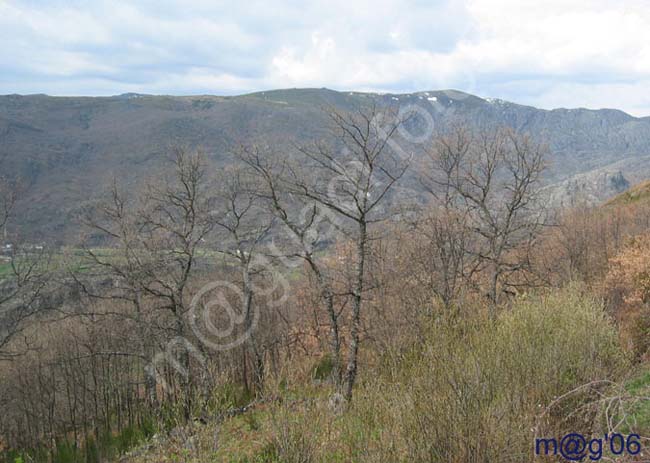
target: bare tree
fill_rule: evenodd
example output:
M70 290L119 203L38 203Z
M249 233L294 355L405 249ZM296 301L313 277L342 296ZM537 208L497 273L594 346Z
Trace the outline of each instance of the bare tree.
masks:
M420 161L421 167L418 172L419 182L425 192L431 195L432 201L424 207L411 223L415 241L412 259L415 277L420 280L420 284L436 295L446 311L452 310L457 302L460 292L471 280L478 267L478 261L471 251L473 247L472 231L469 225L470 214L462 204L461 197L455 188L459 175L460 166L465 160L471 147L471 135L465 127L457 124L449 133L439 135Z
M45 248L37 249L14 244L9 254L9 273L0 279L0 356L10 357L14 355L11 351L5 350L12 339L24 329L28 320L50 308L46 297L49 292L48 278L50 258L49 252Z
M324 221L329 221L329 216L322 213L324 207L317 202L305 197L287 194L291 191L290 172L294 171L287 161L269 148L255 145L253 146L242 146L237 154L238 158L247 166L259 181L260 186L256 191L257 197L264 200L272 213L283 226L283 230L288 234L288 240L282 240L282 249L275 248L275 257L284 257L288 259L298 259L304 262L314 278L318 289L318 295L327 315L329 323L329 344L332 363L332 376L336 389L340 389L342 377L341 366L340 310L335 306L335 292L333 286L333 278L327 264L318 255L316 251L326 246L333 237L323 233Z
M4 243L7 243L8 234L7 227L14 211L17 198L16 187L17 186L3 177L0 177L0 228L2 231L2 235Z
M183 338L188 335L185 318L190 308L190 283L197 270L196 265L199 258L199 249L215 226L212 219L203 154L176 147L173 151L171 175L159 182L148 185L139 203L133 204L114 187L109 203L98 209L98 214L89 214L85 220L87 226L108 243L117 247L120 253L105 255L88 246L85 253L95 267L115 279L118 291L116 295L104 296L92 294L96 297L117 297L129 302L135 310L134 316L137 322L142 322L142 298L146 297L153 302L154 309L171 317L171 326L165 325L165 318L161 318L161 329L172 338ZM180 363L185 371L183 378L183 387L186 399L185 414L189 419L191 404L190 360L188 351L184 349L180 354Z
M463 290L477 268L477 263L469 251L472 246L472 235L467 224L467 217L459 212L443 208L435 208L421 215L412 227L412 241L410 249L411 263L414 277L422 287L426 288L437 297L446 313L453 312L458 309L457 304Z
M258 391L262 389L264 378L264 348L257 338L254 323L254 310L259 315L260 308L254 309L256 285L253 280L266 270L258 265L259 245L268 234L272 223L265 209L259 204L255 185L242 169L235 167L225 169L217 194L218 204L214 223L226 234L219 242L218 248L236 262L241 273L242 311L244 318L243 329L249 333L247 343L254 357L254 380Z
M318 143L310 147L301 147L299 151L307 161L313 175L305 175L305 169L301 173L294 170L289 181L291 193L302 197L326 208L335 215L339 228L347 232L355 244L355 261L350 291L352 300L350 341L344 379L344 394L347 399L351 399L358 368L358 359L367 261L371 237L369 227L388 218L383 207L392 189L408 168L410 159L404 159L392 151L388 143L402 122L397 116L386 117L375 104L346 114L332 110L329 114L334 143ZM388 121L388 126L380 128L378 121Z
M4 264L6 271L4 275L0 273L0 354L10 358L14 353L6 350L12 339L24 329L26 322L40 311L44 311L48 305L46 298L50 258L50 253L45 246L24 243L18 233L14 235L9 243L8 225L15 214L17 198L17 184L0 177L0 227L3 231L4 249L0 250L0 263Z
M471 249L467 249L488 276L487 295L492 304L491 315L495 315L494 308L499 304L502 293L516 291L516 283L510 277L530 269L530 250L544 225L545 215L539 192L541 175L544 169L546 148L529 137L518 133L511 129L502 129L473 133L461 127L455 127L451 133L438 139L431 153L436 171L424 178L446 210L453 210L467 219L467 225L475 236Z
M151 306L147 301L143 286L149 283L141 269L145 262L146 255L142 250L140 231L141 222L134 199L127 196L114 181L108 197L86 213L81 220L92 240L98 240L105 246L110 246L110 252L104 252L94 248L86 242L82 243L86 258L83 273L74 272L70 273L85 294L93 301L105 301L110 308L109 312L99 309L99 315L128 320L134 323L137 334L135 342L124 347L132 349L132 355L141 357L147 363L151 362L155 354L155 327L148 312ZM152 405L157 403L156 378L154 374L146 373L145 378L147 397ZM104 278L109 278L111 290L107 291L102 285L95 285ZM97 315L93 307L93 315Z

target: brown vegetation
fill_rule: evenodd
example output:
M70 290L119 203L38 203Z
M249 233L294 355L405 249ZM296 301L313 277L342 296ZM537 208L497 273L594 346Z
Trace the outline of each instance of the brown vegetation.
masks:
M104 200L85 211L83 247L56 256L61 263L53 267L43 251L14 249L6 295L0 302L9 322L0 340L2 416L0 431L8 459L29 458L41 461L107 461L154 434L167 436L167 446L185 436L178 452L182 461L459 461L527 461L534 437L565 432L602 433L615 418L629 431L636 428L619 387L631 365L638 366L648 350L650 283L650 206L641 200L598 208L558 212L546 210L540 183L547 148L526 136L507 129L477 132L458 126L438 135L417 166L420 182L431 195L429 204L405 204L395 190L413 160L400 157L387 146L402 122L395 117L381 131L373 124L379 109L372 107L353 113L331 113L333 142L298 147L287 157L260 143L241 146L232 167L213 175L200 151L174 148L167 172L128 192L116 183ZM219 430L233 416L244 416L264 444L225 456ZM0 204L8 212L15 202L8 189ZM42 295L60 293L66 289L64 301ZM264 413L266 421L257 424L254 416Z

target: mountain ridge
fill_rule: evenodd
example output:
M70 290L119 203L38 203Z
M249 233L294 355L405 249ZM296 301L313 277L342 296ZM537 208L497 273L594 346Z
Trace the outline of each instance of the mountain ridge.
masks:
M483 98L453 89L407 93L374 93L309 88L270 90L231 96L207 95L170 96L129 93L113 96L88 97L35 95L0 95L0 174L21 179L27 184L18 224L36 239L55 237L60 241L75 234L74 216L84 202L98 196L114 175L132 186L159 169L171 143L203 147L210 155L210 160L217 169L227 162L228 152L239 143L261 139L282 149L294 141L301 143L322 137L325 118L322 107L349 110L371 101L387 106L418 105L430 114L436 128L442 129L452 121L460 121L474 127L508 126L529 133L548 143L551 152L550 165L545 181L562 204L576 191L587 190L591 201L602 201L618 193L616 185L635 184L650 176L650 117L636 117L616 109L559 108L547 110L498 99ZM615 180L620 173L624 181Z
M531 108L541 111L551 112L556 111L584 111L591 112L610 111L623 114L633 119L650 119L650 115L646 116L635 116L623 110L612 107L593 108L581 107L558 107L547 109L500 98L483 97L453 88L434 90L401 93L385 92L375 92L351 90L336 90L325 87L307 87L301 88L290 87L278 89L272 89L229 95L223 95L207 93L197 94L156 94L132 92L110 95L56 95L44 93L20 94L21 93L0 94L0 98L5 97L37 97L60 98L103 98L107 99L114 98L125 99L147 97L194 98L233 98L264 95L268 93L294 91L325 91L343 94L349 94L375 96L386 96L407 97L413 95L422 95L432 93L441 93L446 94L452 92L478 98L490 103L502 103Z

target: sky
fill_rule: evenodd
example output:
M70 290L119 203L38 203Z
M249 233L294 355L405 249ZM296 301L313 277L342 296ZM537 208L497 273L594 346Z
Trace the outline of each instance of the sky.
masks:
M152 0L124 1L0 0L0 94L111 95L129 92L179 95L202 94L231 95L279 88L326 87L338 90L402 93L453 88L484 97L498 98L548 109L560 107L617 108L638 116L650 116L650 0L360 0L284 1Z

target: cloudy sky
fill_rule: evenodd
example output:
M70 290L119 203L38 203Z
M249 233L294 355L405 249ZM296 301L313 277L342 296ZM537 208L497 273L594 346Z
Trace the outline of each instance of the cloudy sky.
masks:
M295 87L325 87L342 90L400 92L454 88L487 97L496 97L545 108L566 107L616 107L637 115L650 115L650 0L360 0L284 1L152 0L126 1L0 0L0 93L46 93L56 95L108 95L128 92L176 94L237 94L267 89Z

